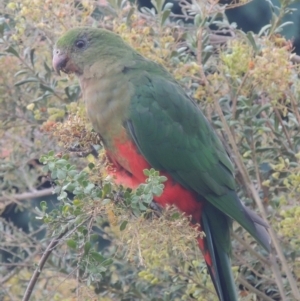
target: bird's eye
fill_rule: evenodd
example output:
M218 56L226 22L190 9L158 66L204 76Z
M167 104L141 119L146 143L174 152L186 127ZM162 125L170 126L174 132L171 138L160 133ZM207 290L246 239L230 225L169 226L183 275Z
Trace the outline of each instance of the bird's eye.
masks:
M83 40L79 40L75 42L75 46L79 49L81 49L85 47L86 46L86 42Z

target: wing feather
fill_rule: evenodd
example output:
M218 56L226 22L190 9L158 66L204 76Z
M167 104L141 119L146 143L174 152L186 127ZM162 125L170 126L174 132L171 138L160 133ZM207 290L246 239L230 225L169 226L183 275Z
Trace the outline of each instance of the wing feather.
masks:
M154 168L167 172L183 186L196 192L219 210L237 221L255 237L265 248L269 250L269 241L264 221L253 213L242 204L235 191L235 182L233 174L233 166L219 138L212 127L195 102L187 96L179 84L156 74L152 75L147 72L132 80L136 92L131 101L129 117L127 121L127 128L140 151ZM263 233L259 233L258 229L264 229ZM256 227L260 224L264 227Z

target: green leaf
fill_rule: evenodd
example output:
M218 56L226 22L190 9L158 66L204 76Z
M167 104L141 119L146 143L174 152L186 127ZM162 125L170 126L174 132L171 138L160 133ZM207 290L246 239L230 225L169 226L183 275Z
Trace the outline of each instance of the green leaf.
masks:
M40 84L40 89L45 91L54 92L53 88L49 86L45 85L41 83Z
M48 73L51 73L51 69L45 61L44 62L44 67Z
M75 240L71 239L70 239L66 241L68 247L72 249L76 249L77 247L77 242Z
M56 164L62 166L66 165L67 161L68 160L62 159L60 159L56 161Z
M144 169L143 172L145 176L149 177L150 175L150 171L148 169Z
M68 213L70 208L70 206L71 205L67 204L63 206L62 211L64 213Z
M57 170L56 169L51 172L51 177L52 179L56 179L57 177Z
M141 211L137 208L133 208L132 211L135 216L140 216L141 215Z
M90 183L85 187L84 192L86 194L90 194L92 190L95 186L95 184L91 183Z
M142 211L146 211L147 209L147 208L144 204L140 202L139 205L140 210Z
M179 212L175 212L177 213L173 213L171 217L172 220L176 220L176 219L180 218L180 216Z
M90 239L91 241L96 242L98 240L99 236L98 234L91 234Z
M92 245L91 244L90 242L86 242L84 246L84 253L85 255L89 253L90 250Z
M152 5L154 6L158 13L159 13L163 10L162 9L164 2L163 0L151 0Z
M202 18L200 14L197 14L194 19L194 23L196 27L200 27L200 26L202 22Z
M60 169L58 170L57 171L57 178L60 180L62 180L66 178L66 173L67 175L66 171Z
M266 31L272 27L272 25L270 24L266 24L268 25L263 26L260 30L258 34L259 37L266 33Z
M66 198L67 198L67 193L64 191L60 192L62 193L57 197L58 200L62 200Z
M0 36L3 37L4 33L5 26L5 22L1 22L0 27Z
M28 73L28 70L23 70L25 69L21 70L15 73L14 76L15 77L16 77L20 75Z
M88 165L89 169L93 170L92 169L96 166L95 165L94 163L89 163Z
M100 263L102 263L105 259L100 253L93 251L91 252L90 253L91 257L95 260Z
M112 201L109 199L103 199L102 204L105 205L110 203Z
M202 57L202 63L203 65L206 64L206 63L211 56L212 56L213 52L208 52L204 51Z
M11 46L10 46L6 49L4 50L9 53L10 53L19 58L20 57L18 52Z
M125 229L128 223L128 221L123 221L120 226L120 231L126 230Z
M39 82L39 81L38 79L33 77L30 77L23 80L19 81L18 82L13 85L15 86L20 86L24 84L35 82Z
M165 9L167 10L164 10L162 15L161 22L161 26L163 26L170 15L171 11L170 9Z
M131 17L134 13L135 12L135 8L133 7L131 7L128 13L126 18L126 22L127 26L130 26L131 24Z
M34 67L34 57L35 49L34 48L30 50L30 60L33 67Z
M104 260L102 263L103 266L107 266L112 264L113 263L113 259L109 258L109 259Z
M41 209L44 213L46 211L48 207L47 208L47 203L45 201L41 201L40 204Z
M71 177L73 177L78 174L78 171L76 170L70 170L69 172L68 170L68 175Z
M162 194L163 190L164 189L160 189L162 188L158 186L154 186L152 191L154 195L159 196Z
M160 176L160 182L164 182L168 180L169 179L165 176Z
M103 197L104 196L108 194L110 194L111 190L111 185L108 183L106 183L103 187L103 191L102 189L103 193Z
M256 52L258 52L259 48L256 43L256 41L255 41L253 32L249 31L246 35L246 36L248 39L248 40L255 51Z

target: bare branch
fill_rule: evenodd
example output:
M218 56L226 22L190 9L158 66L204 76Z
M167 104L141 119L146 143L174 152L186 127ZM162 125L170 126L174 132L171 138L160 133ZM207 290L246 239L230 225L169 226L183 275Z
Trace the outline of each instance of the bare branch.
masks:
M31 192L27 192L19 194L9 195L5 195L0 197L0 202L4 202L8 200L14 200L19 201L36 198L47 196L53 194L53 188L46 188L48 189L39 190Z
M254 293L263 300L268 301L274 301L274 300L263 293L254 287L249 283L240 275L238 275L237 280L250 291Z
M69 229L67 227L58 237L53 239L50 243L47 248L43 254L33 275L28 285L24 295L22 301L28 301L33 291L35 285L46 262L48 258L61 239L63 237L68 233Z

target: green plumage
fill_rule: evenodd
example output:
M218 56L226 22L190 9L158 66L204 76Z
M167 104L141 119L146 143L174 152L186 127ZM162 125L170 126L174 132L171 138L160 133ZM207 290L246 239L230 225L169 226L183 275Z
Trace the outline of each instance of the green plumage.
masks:
M55 69L67 72L74 72L78 75L86 102L87 110L94 127L106 141L106 146L125 127L128 134L146 160L153 167L168 174L185 188L198 194L200 202L206 199L201 223L206 235L207 246L216 270L209 267L220 301L237 301L230 265L230 236L231 222L230 217L240 223L266 250L270 248L268 235L264 221L242 204L235 191L235 183L232 164L219 138L197 105L163 67L141 56L118 36L103 29L78 28L70 31L57 41L53 62Z
M266 239L268 235L265 231L258 231L248 211L237 197L235 190L235 183L233 175L233 167L221 142L209 123L196 104L188 97L177 83L156 75L154 77L150 72L140 71L138 77L133 77L131 80L135 87L135 92L130 105L129 130L140 150L154 168L168 172L177 181L185 187L195 191L221 211L237 221L268 250L270 244ZM258 218L257 220L261 225L265 225L263 221Z

